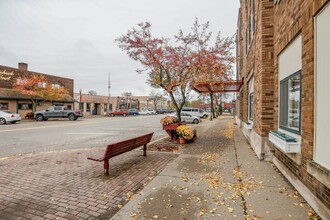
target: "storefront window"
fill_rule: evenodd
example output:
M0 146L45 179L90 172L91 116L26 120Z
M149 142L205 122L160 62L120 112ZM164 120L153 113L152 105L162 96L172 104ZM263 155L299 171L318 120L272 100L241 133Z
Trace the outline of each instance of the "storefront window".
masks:
M8 103L0 103L0 110L8 110Z
M26 103L19 103L18 105L18 109L21 110L28 110L32 109L32 104Z

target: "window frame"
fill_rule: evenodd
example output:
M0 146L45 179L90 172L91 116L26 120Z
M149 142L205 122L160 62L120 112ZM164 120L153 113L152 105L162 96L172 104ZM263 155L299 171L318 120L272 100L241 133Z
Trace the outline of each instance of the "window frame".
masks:
M18 103L18 110L32 110L33 108L33 104L31 103ZM28 105L28 108L22 108L22 105Z
M248 97L249 101L249 111L248 120L252 122L254 121L254 92L250 92L252 93L249 93L249 99ZM251 100L251 95L252 97L252 103Z
M302 120L301 116L302 102L302 77L301 70L299 70L297 71L281 80L280 79L279 92L280 90L279 99L279 128L295 134L300 135L301 135L301 130ZM281 85L293 78L297 76L301 77L300 78L299 97L299 128L298 130L292 129L286 126L283 126L282 124L281 117L282 119L281 112L281 103L282 89L281 91L282 86ZM289 110L287 107L287 112L285 113L289 115ZM288 90L287 97L289 96L289 92ZM287 104L288 106L288 103Z
M0 106L6 106L6 108L1 107L0 110L9 110L9 103L7 102L0 102Z
M86 103L86 112L91 112L91 103Z

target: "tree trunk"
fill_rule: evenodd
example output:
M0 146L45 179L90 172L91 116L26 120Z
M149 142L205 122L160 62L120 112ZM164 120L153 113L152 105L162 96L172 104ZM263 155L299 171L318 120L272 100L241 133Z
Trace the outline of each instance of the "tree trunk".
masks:
M156 100L153 100L154 108L155 112L157 109L157 104Z
M182 107L180 108L177 103L172 92L169 92L169 94L175 108L178 120L181 121L181 111Z
M36 111L37 101L38 100L31 99L32 101L32 111L35 112Z

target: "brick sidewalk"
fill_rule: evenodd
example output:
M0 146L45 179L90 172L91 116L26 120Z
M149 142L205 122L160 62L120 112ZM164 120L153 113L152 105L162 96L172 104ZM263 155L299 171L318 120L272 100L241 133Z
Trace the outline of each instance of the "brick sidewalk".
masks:
M0 161L0 219L108 219L118 211L118 205L123 205L127 203L127 198L131 194L142 188L170 162L178 155L166 153L149 152L147 157L142 157L142 151L137 150L123 154L110 160L110 176L103 176L103 164L85 159L89 156L101 154L104 149L91 149L86 150L54 152L20 156Z

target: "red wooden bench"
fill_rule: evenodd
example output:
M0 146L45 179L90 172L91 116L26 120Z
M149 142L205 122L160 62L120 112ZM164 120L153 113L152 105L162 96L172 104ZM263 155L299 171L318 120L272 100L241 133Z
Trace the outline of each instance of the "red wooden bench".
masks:
M109 159L116 156L132 150L141 146L143 146L143 152L144 150L143 156L146 156L147 146L147 145L150 141L154 133L150 133L145 135L130 139L119 142L113 144L107 145L104 155L100 157L95 158L93 157L88 157L87 159L100 162L104 161L104 171L105 175L109 175Z

